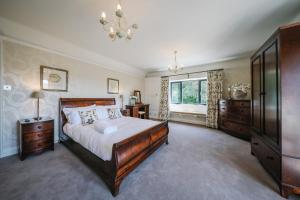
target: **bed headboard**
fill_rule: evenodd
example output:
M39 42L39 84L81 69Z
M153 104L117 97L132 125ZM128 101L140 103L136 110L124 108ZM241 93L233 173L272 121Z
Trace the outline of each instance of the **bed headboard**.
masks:
M97 105L116 105L115 98L60 98L59 103L59 137L60 141L64 136L63 131L63 127L67 121L67 120L63 112L64 107L65 108L78 107L83 107L92 105L96 104Z

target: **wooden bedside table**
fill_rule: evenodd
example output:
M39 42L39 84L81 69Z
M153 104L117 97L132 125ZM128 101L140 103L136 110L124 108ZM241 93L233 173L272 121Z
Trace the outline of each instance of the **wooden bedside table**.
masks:
M131 117L130 116L130 110L128 109L121 109L121 112L123 116Z
M24 160L27 156L33 154L37 154L49 149L54 150L54 121L52 118L46 117L39 121L32 119L31 118L29 122L25 122L25 120L20 120L19 123L19 135L20 143L19 152L20 160Z

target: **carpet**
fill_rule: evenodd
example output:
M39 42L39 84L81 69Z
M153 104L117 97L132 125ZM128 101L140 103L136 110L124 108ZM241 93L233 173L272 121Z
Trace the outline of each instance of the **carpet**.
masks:
M220 131L197 126L175 123L170 123L169 145L163 145L136 169L122 182L119 195L114 198L102 180L87 166L61 144L55 144L55 151L48 151L40 155L28 157L25 161L21 162L17 156L6 157L0 160L0 199L7 200L55 200L79 200L109 200L113 199L118 200L188 200L268 200L283 200L279 194L277 185L261 166L256 158L250 154L250 143L230 136ZM291 196L290 199L300 199L299 196Z

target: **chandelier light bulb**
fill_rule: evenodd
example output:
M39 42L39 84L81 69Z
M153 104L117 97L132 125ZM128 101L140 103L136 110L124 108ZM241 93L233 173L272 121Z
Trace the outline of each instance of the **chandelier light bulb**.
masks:
M121 11L122 8L120 4L118 2L117 7L117 11Z
M106 18L106 14L107 13L103 12L102 11L101 18L105 20Z
M138 25L136 24L128 25L125 18L120 1L119 1L116 7L114 19L112 20L107 19L107 16L105 12L102 12L100 18L100 24L102 24L104 31L108 32L108 36L113 40L125 38L129 40L131 40L133 35L138 28Z

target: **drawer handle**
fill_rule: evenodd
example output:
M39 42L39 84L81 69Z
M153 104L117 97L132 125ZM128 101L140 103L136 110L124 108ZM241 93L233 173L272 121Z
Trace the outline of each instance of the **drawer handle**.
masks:
M274 157L270 156L265 157L270 160L274 160Z
M253 142L253 145L259 145L259 143L257 142Z
M41 129L43 127L40 125L36 127L39 129Z

